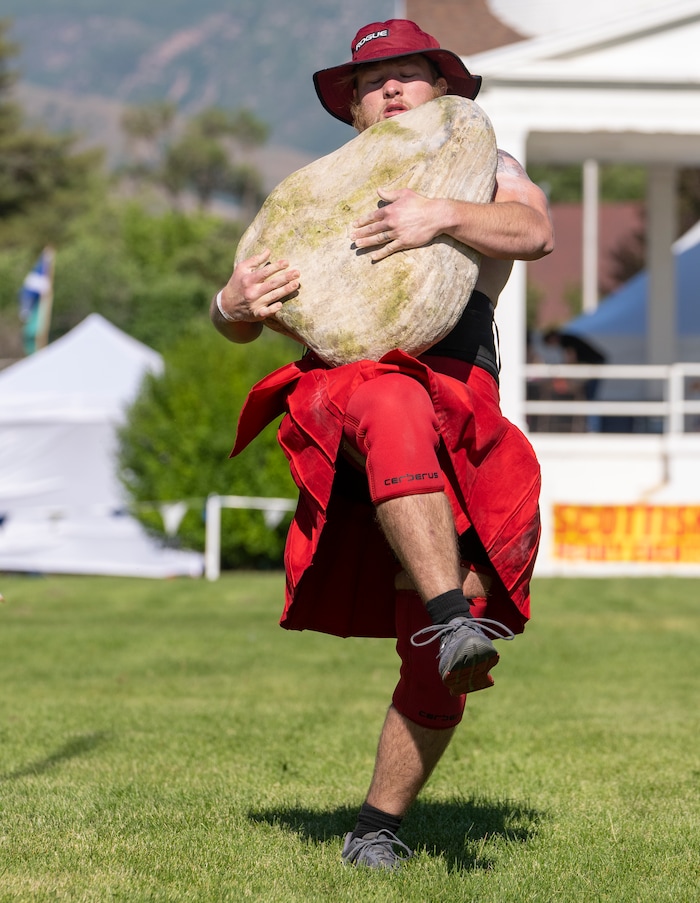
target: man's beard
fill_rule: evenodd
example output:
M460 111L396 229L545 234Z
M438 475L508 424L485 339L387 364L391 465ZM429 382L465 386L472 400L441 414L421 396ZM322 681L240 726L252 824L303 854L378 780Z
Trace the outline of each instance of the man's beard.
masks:
M361 133L375 123L381 121L381 116L378 114L374 120L370 120L368 113L362 107L361 102L353 101L350 106L350 112L352 119L352 123L356 130ZM432 99L443 96L445 92L443 88L435 84L432 89L433 93Z

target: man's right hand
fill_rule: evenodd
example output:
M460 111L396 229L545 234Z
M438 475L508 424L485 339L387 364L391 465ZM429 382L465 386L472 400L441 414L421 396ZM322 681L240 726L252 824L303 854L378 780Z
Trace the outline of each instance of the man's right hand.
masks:
M247 342L257 338L262 329L262 321L278 312L286 298L300 287L300 271L290 267L288 261L280 260L274 263L270 262L270 249L265 249L262 253L240 262L235 267L229 280L220 295L221 311L214 298L211 305L210 314L214 326L226 337L235 342Z

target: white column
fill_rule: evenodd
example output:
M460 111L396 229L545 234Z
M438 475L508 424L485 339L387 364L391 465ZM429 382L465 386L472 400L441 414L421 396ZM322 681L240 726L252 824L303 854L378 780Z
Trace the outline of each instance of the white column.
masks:
M524 431L526 425L524 406L526 385L524 373L524 367L526 360L526 267L524 262L516 261L510 278L500 297L496 313L501 359L500 388L501 406L505 416Z
M589 159L583 163L583 186L582 273L582 306L584 313L590 313L596 310L598 303L598 269L599 247L599 166L597 160Z
M677 361L676 312L677 303L676 294L675 263L672 246L676 236L676 171L672 165L658 165L650 167L648 174L647 204L648 208L647 251L647 267L649 275L649 292L647 326L647 364L668 364Z
M524 405L526 388L524 370L526 359L526 264L516 260L511 276L500 297L496 311L496 321L498 329L502 365L500 377L501 406L505 416L522 429L526 429ZM498 146L514 156L524 167L526 163L526 132L497 132Z

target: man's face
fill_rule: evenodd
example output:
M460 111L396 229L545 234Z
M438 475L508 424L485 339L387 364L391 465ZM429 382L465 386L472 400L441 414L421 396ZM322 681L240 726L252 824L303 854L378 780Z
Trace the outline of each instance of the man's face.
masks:
M361 131L376 123L400 114L445 93L447 85L443 78L435 78L433 70L427 59L419 54L360 66L356 76L354 123L356 128Z

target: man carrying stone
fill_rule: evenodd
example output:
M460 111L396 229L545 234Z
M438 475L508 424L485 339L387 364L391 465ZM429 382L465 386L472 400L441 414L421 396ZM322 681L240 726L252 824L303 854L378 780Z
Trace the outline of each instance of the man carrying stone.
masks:
M443 754L463 713L466 694L493 685L490 672L499 660L492 640L522 632L529 615L529 584L539 540L539 467L527 439L500 413L493 311L515 260L538 259L553 250L553 230L545 197L512 157L499 150L493 203L482 204L422 196L409 189L381 191L377 210L350 225L349 254L366 248L376 263L398 251L422 247L439 235L448 235L483 255L477 283L461 320L449 335L416 359L397 350L376 361L329 368L312 352L270 375L253 388L240 416L235 455L271 420L285 412L278 436L301 494L286 546L287 591L282 626L289 629L315 629L339 636L396 636L401 672L379 740L373 776L354 830L346 836L342 857L347 864L394 869L411 853L396 836L402 819ZM314 83L322 105L333 115L361 131L447 93L474 99L481 84L457 57L407 19L364 26L353 39L351 62L315 73ZM303 275L286 260L272 261L266 251L238 264L210 307L214 326L232 342L247 343L260 336L264 324L299 287Z

